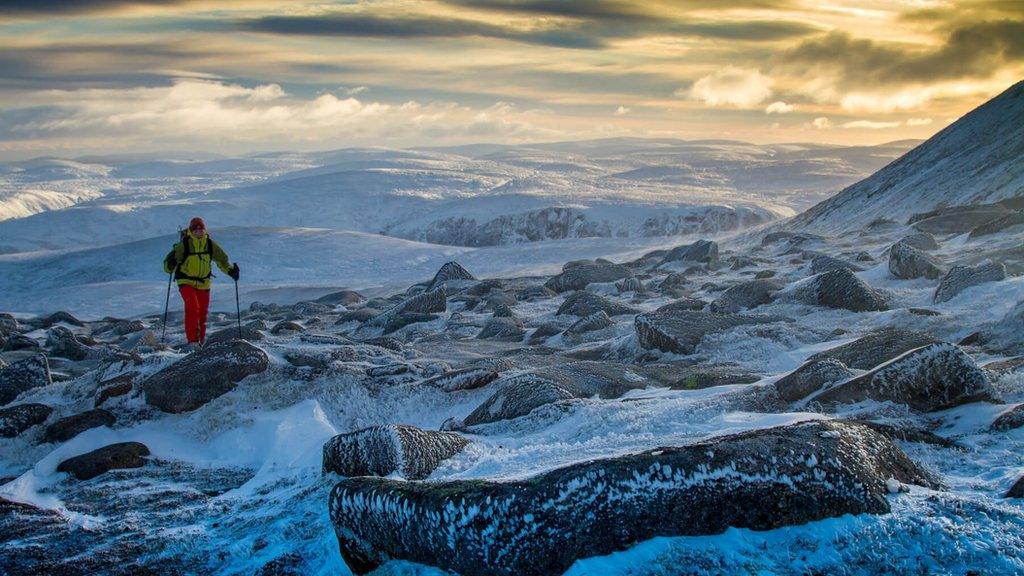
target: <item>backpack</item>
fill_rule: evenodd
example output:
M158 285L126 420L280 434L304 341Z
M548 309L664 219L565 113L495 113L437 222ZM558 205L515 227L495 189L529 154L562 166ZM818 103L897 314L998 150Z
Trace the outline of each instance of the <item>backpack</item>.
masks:
M204 282L213 276L212 271L212 260L210 270L205 277L198 277L190 276L184 273L181 268L190 255L195 255L200 256L206 254L212 259L212 254L213 240L207 233L207 241L205 250L201 252L192 252L191 244L188 240L188 231L183 229L180 233L180 242L184 248L184 254L181 260L174 269L174 279L178 280L182 279L200 282ZM173 247L171 251L167 256L165 260L170 260L174 253Z

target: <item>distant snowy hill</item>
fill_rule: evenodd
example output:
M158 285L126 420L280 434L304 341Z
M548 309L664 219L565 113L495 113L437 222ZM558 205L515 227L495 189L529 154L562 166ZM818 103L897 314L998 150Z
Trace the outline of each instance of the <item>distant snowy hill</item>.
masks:
M835 232L859 228L877 218L886 218L904 223L912 215L947 206L988 203L1008 198L1024 196L1024 80L966 115L922 144L874 174L804 212L787 224L793 228Z
M283 152L242 158L193 158L93 157L79 161L44 159L0 166L0 253L76 248L133 241L172 232L194 215L201 212L213 227L242 226L313 227L364 232L446 245L485 246L580 237L652 237L730 231L788 216L878 168L910 147L905 141L872 147L843 147L802 144L759 146L741 142L621 139L514 146L486 145L421 150L351 149L310 153Z

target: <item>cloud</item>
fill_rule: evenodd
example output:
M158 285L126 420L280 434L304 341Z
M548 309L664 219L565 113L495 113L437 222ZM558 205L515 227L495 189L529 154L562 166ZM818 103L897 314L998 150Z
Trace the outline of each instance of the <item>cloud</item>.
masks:
M840 125L842 128L853 129L886 129L899 127L902 123L898 121L880 121L858 120L846 122Z
M768 105L765 110L766 114L784 114L792 112L795 110L795 106L786 103L782 101L775 101Z
M762 102L771 95L772 79L762 74L759 70L738 68L733 66L727 66L720 70L697 80L689 90L677 95L686 95L691 99L700 101L712 106L719 106L728 105L740 107L751 107Z
M829 129L833 127L833 123L829 118L825 117L818 117L813 120L811 124L814 128L819 129Z
M37 15L60 14L78 14L109 11L137 6L171 6L185 4L188 0L21 0L3 0L0 4L0 16L7 15Z
M933 122L933 118L909 118L906 122L906 126L922 126L929 125Z
M621 116L629 114L632 110L630 108L623 106L620 105L616 110L614 113L617 116Z

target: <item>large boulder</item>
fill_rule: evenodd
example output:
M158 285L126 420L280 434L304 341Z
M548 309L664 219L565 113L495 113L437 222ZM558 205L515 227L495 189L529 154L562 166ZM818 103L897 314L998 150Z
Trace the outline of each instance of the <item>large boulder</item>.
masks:
M42 327L47 328L51 327L59 323L63 323L79 327L84 326L84 323L73 315L65 311L58 311L41 320Z
M890 273L897 278L904 279L911 279L920 278L937 279L942 275L942 271L935 259L923 251L914 247L907 243L901 241L896 243L890 248L888 266Z
M990 426L990 430L998 432L1004 432L1024 426L1024 404L1019 404L1004 412L997 417Z
M972 228L969 234L969 238L975 238L1001 232L1012 228L1024 226L1024 212L1012 212L1012 213L1002 216Z
M693 244L678 246L669 251L655 267L659 267L670 262L691 262L711 264L719 261L719 247L717 242L706 240L699 240Z
M776 381L775 385L780 399L786 402L794 402L820 390L827 385L843 381L852 377L857 374L840 361L829 358L818 360L810 361Z
M0 332L7 333L19 331L19 324L15 316L9 313L0 313Z
M191 354L158 372L141 384L147 403L165 412L176 413L194 410L233 389L237 382L250 375L261 373L269 367L269 358L264 351L245 341L236 340L228 342L213 344Z
M210 345L238 339L254 342L259 341L264 339L262 332L252 325L247 324L240 327L236 325L221 329L207 336L205 340L205 345Z
M586 262L565 268L563 272L549 279L543 286L558 293L574 290L584 290L589 283L598 283L613 282L634 275L628 267L608 262Z
M710 308L711 312L724 312L733 313L772 302L772 295L782 287L777 282L764 279L755 279L731 287L724 291L721 296L711 303Z
M323 471L336 473L345 476L388 476L398 471L406 479L414 480L428 477L441 462L457 454L468 444L468 440L453 432L429 431L406 425L385 425L372 427L334 437L325 444L323 450Z
M903 404L922 412L930 412L955 407L966 403L993 399L993 390L985 373L972 359L957 346L947 343L935 343L912 350L860 376L850 379L824 391L811 398L814 402L827 406L844 403L854 403L869 399Z
M847 309L855 312L888 310L888 305L882 295L858 277L850 270L846 268L838 268L810 278L795 291L797 299L812 304L838 309Z
M668 386L673 389L688 390L698 390L718 386L753 383L761 379L761 376L735 365L725 364L709 364L701 363L693 366L681 367L673 370L673 381Z
M98 391L94 407L98 407L108 400L115 397L123 396L131 392L134 386L136 373L132 372L118 375L103 381L99 383L97 387Z
M125 469L142 467L146 461L145 457L150 454L148 447L138 442L123 442L105 446L96 450L62 461L57 467L57 471L71 474L79 480L87 480L93 478L113 469Z
M935 292L933 299L933 303L941 303L950 300L962 291L974 286L989 282L1001 281L1006 278L1006 269L1005 264L990 262L974 266L954 266L941 280Z
M97 408L62 418L47 427L42 436L40 442L45 443L58 443L66 441L89 429L104 426L112 426L116 421L114 414L106 410Z
M403 300L372 320L371 324L383 326L391 317L406 313L413 313L428 314L445 312L447 308L447 294L446 289L443 285L436 289L423 292Z
M635 319L635 328L640 345L646 349L658 349L662 351L683 354L692 354L703 337L708 334L725 331L738 326L768 323L787 320L781 317L762 315L746 315L685 310L673 312L655 312L637 315Z
M342 290L319 297L313 301L315 302L332 306L337 305L352 306L365 301L365 297L357 292L350 290Z
M427 286L427 290L431 291L451 281L475 281L476 279L467 269L457 262L451 261L446 263L441 267Z
M939 245L934 236L925 232L917 232L904 237L899 241L919 250L929 251L938 249Z
M468 367L460 369L452 370L422 381L418 384L438 388L446 392L452 392L462 390L469 390L479 388L499 378L499 373L491 367Z
M39 354L10 364L0 369L0 406L9 403L23 393L34 388L50 385L52 380L46 355Z
M813 257L811 261L811 270L813 274L819 274L841 268L845 268L854 272L862 271L863 268L838 258L822 254L818 254Z
M1010 211L1006 207L994 205L964 205L941 208L933 211L912 216L908 221L916 230L932 234L959 234L968 232L977 227L986 224L1004 216Z
M613 323L607 314L602 309L580 319L568 327L565 332L569 336L578 336L588 332L598 331L613 326Z
M390 334L410 325L419 323L430 322L438 319L440 316L434 314L416 313L408 312L390 316L383 327L383 334Z
M599 311L605 312L608 316L612 316L639 313L637 309L584 290L580 290L570 295L558 309L556 315L571 315L581 317L589 316Z
M1017 354L1024 353L1024 300L1017 303L1003 318L995 322L980 332L977 338L989 348L1002 352Z
M15 351L35 348L39 348L39 343L34 339L18 332L14 332L7 334L6 341L3 345L3 349L7 351Z
M51 355L65 358L76 361L83 360L90 356L90 348L78 341L73 333L68 329L62 326L54 326L48 330L47 335L46 344L50 351Z
M526 333L520 321L514 318L504 317L491 317L485 324L477 336L478 339L497 340L511 342L519 342L524 338Z
M33 403L26 403L0 409L0 437L7 438L13 438L35 425L41 424L52 414L52 408L43 404Z
M937 342L937 340L925 334L897 328L882 328L846 344L828 349L810 356L806 362L810 363L826 359L834 359L851 368L861 370L868 370L899 356L908 351L914 349Z
M392 560L408 560L460 574L525 575L561 574L580 558L606 555L655 537L715 535L731 527L766 530L849 514L883 514L891 511L886 496L894 482L934 486L934 482L891 441L866 427L840 422L814 421L710 439L681 447L669 447L572 465L520 481L502 482L475 480L438 483L409 482L372 478L351 478L340 481L331 492L329 510L344 561L356 574L365 574Z

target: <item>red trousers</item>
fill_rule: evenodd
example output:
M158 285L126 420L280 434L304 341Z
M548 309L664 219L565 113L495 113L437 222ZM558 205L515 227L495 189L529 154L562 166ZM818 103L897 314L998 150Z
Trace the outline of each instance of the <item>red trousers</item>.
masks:
M186 338L189 343L204 342L205 338L207 317L210 299L210 290L201 290L189 285L179 285L179 291L183 299L185 314L184 321Z

